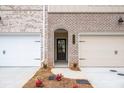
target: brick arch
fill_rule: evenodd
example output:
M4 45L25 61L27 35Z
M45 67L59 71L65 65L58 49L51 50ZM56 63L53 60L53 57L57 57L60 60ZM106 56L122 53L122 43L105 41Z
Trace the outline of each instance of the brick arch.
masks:
M53 26L48 29L53 32L54 32L60 29L62 29L68 31L70 30L68 26L61 25L55 24L57 25L51 25Z
M59 29L55 29L54 32L54 33L60 30L62 30L66 32L68 32L68 30L64 28L57 28Z

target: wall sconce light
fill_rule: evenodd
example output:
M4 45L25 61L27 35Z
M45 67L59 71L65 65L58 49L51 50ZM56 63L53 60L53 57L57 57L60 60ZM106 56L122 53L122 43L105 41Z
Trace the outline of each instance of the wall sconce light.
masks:
M118 21L119 24L122 24L124 21L121 16Z

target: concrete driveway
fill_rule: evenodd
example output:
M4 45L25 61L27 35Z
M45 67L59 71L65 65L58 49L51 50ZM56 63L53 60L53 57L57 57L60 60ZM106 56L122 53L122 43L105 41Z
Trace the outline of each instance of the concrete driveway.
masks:
M40 67L8 67L10 68L6 67L0 67L0 88L20 88L31 78Z
M73 71L68 68L53 68L52 71L55 75L56 74L60 73L64 75L64 77L74 79L85 79L89 80L89 81L92 85L93 87L98 88L124 88L124 75L122 76L118 75L118 73L120 73L124 74L124 68L81 68L81 71ZM117 70L117 72L112 72L109 70Z
M81 70L84 76L85 74L86 77L93 86L97 88L124 88L124 76L121 76L117 74L120 73L124 74L124 68L81 68ZM109 70L115 70L118 72L112 72Z

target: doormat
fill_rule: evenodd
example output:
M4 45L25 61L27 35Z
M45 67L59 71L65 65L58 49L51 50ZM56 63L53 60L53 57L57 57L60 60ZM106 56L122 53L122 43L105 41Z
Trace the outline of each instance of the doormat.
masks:
M116 75L124 76L124 74L123 73L119 73Z
M117 72L117 70L109 70L112 72Z
M90 84L88 80L76 80L76 83L81 84Z

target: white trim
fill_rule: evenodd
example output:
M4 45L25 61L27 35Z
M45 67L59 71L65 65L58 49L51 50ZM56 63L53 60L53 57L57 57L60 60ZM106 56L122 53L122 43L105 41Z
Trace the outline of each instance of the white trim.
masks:
M118 35L119 36L123 36L124 34L124 32L82 32L84 33L79 33L78 36L117 36Z
M41 63L43 63L45 60L45 5L43 5L43 14L42 12L43 16L43 24L42 22L43 26L42 24L43 32L43 53L40 53L44 56L43 57L41 61ZM42 66L42 64L40 65Z
M78 64L79 68L81 68L80 64L79 55L79 42L77 42L78 46L77 45L78 49ZM77 38L78 40L76 41L79 41L79 33Z
M81 12L82 13L90 13L88 12L93 13L117 13L115 12L119 13L123 13L124 11L124 6L122 5L116 6L118 5L110 5L112 6L108 5L49 5L48 8L48 12L51 13L60 13L58 12L63 13L71 13L72 12L77 13Z

